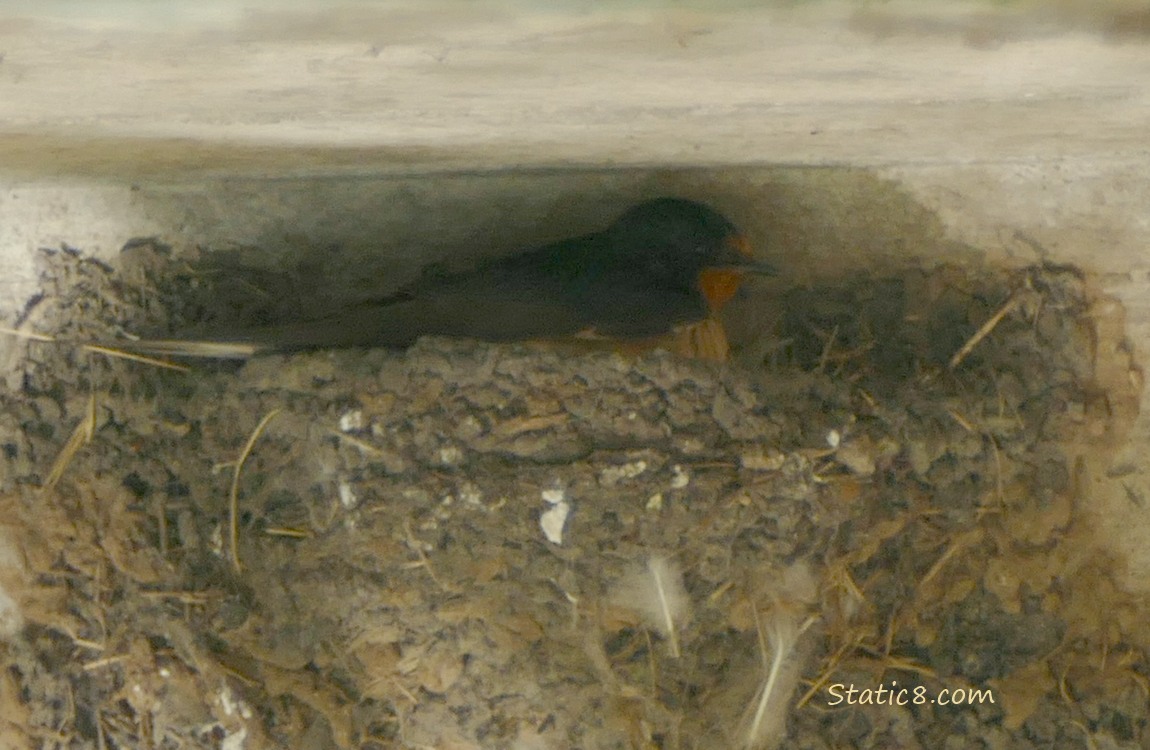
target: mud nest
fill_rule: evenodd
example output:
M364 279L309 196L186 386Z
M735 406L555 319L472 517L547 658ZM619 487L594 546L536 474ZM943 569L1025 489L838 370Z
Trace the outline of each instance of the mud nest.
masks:
M1145 625L1113 581L1114 560L1098 546L1085 512L1093 463L1078 445L1115 445L1135 414L1140 384L1124 341L1119 310L1074 269L1041 266L1007 273L945 267L778 294L773 313L731 364L713 365L656 354L637 358L427 339L407 351L344 351L165 369L77 344L215 317L235 274L212 275L154 243L136 242L110 267L69 249L44 252L44 294L30 305L19 327L53 336L53 341L8 340L16 354L0 407L3 520L0 526L0 745L50 748L759 748L1142 747L1147 740ZM254 304L236 314L257 319L268 311Z

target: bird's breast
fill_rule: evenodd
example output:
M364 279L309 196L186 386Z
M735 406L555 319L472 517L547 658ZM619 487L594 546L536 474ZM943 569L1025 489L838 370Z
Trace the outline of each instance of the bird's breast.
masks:
M744 273L740 271L727 269L704 269L699 275L699 288L712 312L717 312L728 302L733 298L744 280Z

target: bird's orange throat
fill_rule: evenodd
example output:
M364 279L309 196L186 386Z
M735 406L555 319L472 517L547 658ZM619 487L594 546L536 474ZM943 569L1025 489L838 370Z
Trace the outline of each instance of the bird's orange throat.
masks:
M699 283L700 290L707 301L709 307L712 312L717 312L735 296L744 279L744 273L738 270L724 269L705 269L700 272Z

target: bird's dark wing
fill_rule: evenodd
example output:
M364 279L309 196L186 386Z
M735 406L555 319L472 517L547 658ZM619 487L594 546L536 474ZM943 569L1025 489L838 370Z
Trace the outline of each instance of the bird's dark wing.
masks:
M518 273L511 276L490 272L449 281L391 301L354 307L320 320L250 331L248 337L275 351L363 346L407 347L422 336L431 335L498 341L520 340L545 335L563 336L575 334L587 325L585 312L563 295L563 285L546 276Z
M707 314L700 300L675 290L645 289L623 274L610 274L584 285L533 269L496 269L442 283L414 294L379 304L355 307L321 320L254 330L233 338L251 342L262 351L293 351L316 348L365 347L407 347L422 336L431 335L498 341L562 338L588 332L610 337L637 338L660 334L682 323L702 319Z
M634 267L634 258L624 253L601 232L556 243L516 256L491 262L471 272L421 280L389 298L357 305L315 320L226 333L206 341L143 341L126 347L138 352L194 356L244 358L255 354L327 348L366 347L407 347L422 336L433 335L494 341L557 339L584 334L609 338L638 339L661 335L680 325L704 319L707 314L705 299L681 287L667 287Z

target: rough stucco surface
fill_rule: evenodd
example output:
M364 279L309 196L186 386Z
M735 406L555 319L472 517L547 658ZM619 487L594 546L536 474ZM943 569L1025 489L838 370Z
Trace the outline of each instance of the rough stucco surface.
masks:
M1129 153L1145 123L1147 96L1141 84L1150 72L1145 46L1081 31L986 21L989 39L972 38L970 20L940 18L927 33L912 24L879 28L845 6L817 4L789 12L760 8L732 8L711 13L665 8L589 11L590 6L531 11L524 7L437 2L428 4L364 3L323 11L282 4L168 25L121 13L98 19L9 17L0 23L5 56L0 72L0 119L7 129L202 138L331 145L416 146L469 151L466 163L507 164L509 154L527 161L602 160L955 162L1058 158L1074 153L1110 156ZM474 147L486 149L487 158L475 159Z
M208 3L161 11L131 4L104 7L99 18L77 6L10 6L0 17L0 314L6 323L36 289L33 249L62 243L109 255L134 235L219 247L253 244L284 251L337 243L403 276L428 260L489 254L599 223L621 204L651 192L678 192L716 201L750 232L796 283L856 267L939 260L942 253L1016 264L1047 259L1093 270L1127 308L1129 333L1139 353L1150 351L1146 285L1150 275L1150 54L1143 15L1123 15L1131 5L1060 4L1062 22L1038 12L1009 15L955 4L923 11L886 4L880 11L816 3L789 10L737 7L711 12L633 6L593 11L591 4L536 9L507 5L365 3L320 11L316 5L277 3L236 7ZM603 167L614 171L515 173L514 167ZM709 166L704 172L638 169L654 165ZM1127 503L1115 522L1135 529ZM1146 440L1148 422L1141 419L1132 446Z
M5 301L29 289L28 249L61 239L99 251L112 251L129 234L185 228L168 200L129 191L173 184L202 204L217 188L195 180L204 175L378 174L539 166L786 164L878 167L908 185L956 231L991 251L1016 252L1013 230L1035 231L1052 253L1124 274L1150 238L1145 182L1150 118L1150 49L1136 33L1146 21L1122 4L1061 3L1053 9L992 13L978 5L856 6L816 2L787 10L733 6L711 12L656 6L555 4L541 10L507 3L357 3L326 10L309 3L264 2L243 4L103 5L97 14L82 4L12 5L0 16L0 159L8 176L0 193ZM260 214L259 197L246 196L248 214ZM276 183L268 183L261 194L276 205Z

